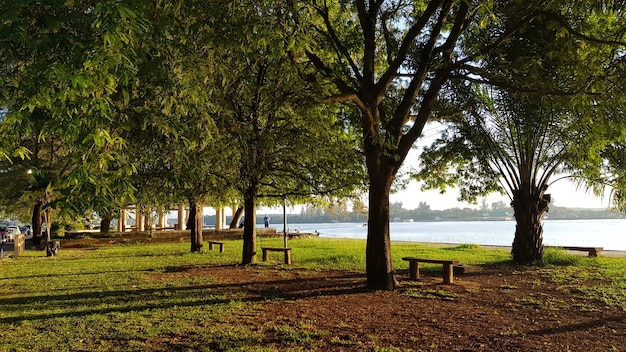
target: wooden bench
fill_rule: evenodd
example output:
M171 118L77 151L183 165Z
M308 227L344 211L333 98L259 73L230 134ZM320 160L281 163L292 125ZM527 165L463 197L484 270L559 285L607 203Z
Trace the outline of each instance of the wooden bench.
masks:
M405 257L401 259L409 262L409 272L411 280L415 280L419 279L419 262L427 263L442 264L443 266L443 279L445 284L449 284L453 282L453 266L459 264L459 261L455 260L442 260L421 258L409 257Z
M263 259L263 261L268 261L268 252L273 251L279 252L283 252L284 254L284 263L287 264L291 264L291 248L275 247L262 247Z
M224 242L218 241L208 241L209 245L209 250L213 250L214 245L218 245L220 253L223 253L224 251Z
M591 257L596 257L603 252L603 247L585 247L565 246L561 247L565 250L578 251L588 252L588 256Z

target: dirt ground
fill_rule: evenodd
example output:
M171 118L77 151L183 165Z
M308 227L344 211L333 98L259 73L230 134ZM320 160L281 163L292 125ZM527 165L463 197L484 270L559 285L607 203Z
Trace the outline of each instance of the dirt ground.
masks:
M409 281L407 272L399 272L401 288L393 292L369 292L364 288L365 278L363 274L343 271L323 271L289 270L267 267L227 267L190 269L190 275L209 275L218 279L228 291L237 288L251 301L262 302L265 308L245 322L256 321L256 329L264 335L266 345L279 350L346 351L392 351L626 351L626 307L608 307L600 302L584 299L577 289L581 283L566 282L554 283L534 268L483 268L460 275L452 285L444 285L438 272L424 274L419 281ZM285 325L298 333L298 338L285 339L283 329Z
M281 351L537 351L626 351L626 306L608 306L597 300L586 298L580 287L593 287L604 283L581 279L565 282L556 282L539 268L527 267L470 267L450 285L443 284L439 270L423 272L419 281L410 281L407 270L396 272L401 287L396 290L371 292L365 289L366 277L361 273L342 271L317 271L287 268L278 266L222 266L187 269L186 275L212 277L216 279L216 286L246 301L263 304L256 314L235 321L254 329L264 337L263 345ZM90 243L80 240L73 244L65 241L64 248L116 243L109 240L91 240L99 243ZM292 335L287 337L285 331L290 331ZM175 236L164 241L172 241Z

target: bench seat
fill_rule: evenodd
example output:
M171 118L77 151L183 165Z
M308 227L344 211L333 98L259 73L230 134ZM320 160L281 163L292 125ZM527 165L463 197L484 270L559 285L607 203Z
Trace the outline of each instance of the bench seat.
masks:
M262 248L263 261L268 261L269 257L268 252L273 251L279 252L283 252L284 254L284 263L287 264L291 264L291 248L283 247L262 247Z
M210 243L209 244L209 250L213 250L214 246L214 245L218 245L220 253L223 253L224 251L224 242L220 241L215 241L211 240L206 242Z
M566 246L561 247L565 250L579 251L588 252L588 256L591 257L596 257L603 252L603 247L586 247Z
M460 261L456 260L444 260L423 258L409 257L405 257L401 259L409 262L409 272L411 280L415 280L419 279L419 262L428 263L439 264L443 264L443 279L445 284L449 284L453 282L453 266L458 265Z

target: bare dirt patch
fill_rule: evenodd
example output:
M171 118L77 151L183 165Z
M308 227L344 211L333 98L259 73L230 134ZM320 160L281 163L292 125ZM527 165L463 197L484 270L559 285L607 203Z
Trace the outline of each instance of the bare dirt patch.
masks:
M443 285L441 277L434 273L422 277L420 282L409 281L406 271L399 275L402 287L393 292L382 291L370 292L365 289L365 278L363 274L343 271L325 271L291 270L261 266L256 267L224 266L189 269L186 274L215 277L217 287L223 286L225 290L234 291L243 299L261 303L263 308L240 324L256 324L255 328L265 336L263 345L280 350L337 351L364 351L385 348L391 351L626 351L626 312L624 307L609 307L597 301L583 298L577 287L581 284L555 283L533 268L513 268L509 267L489 268L462 275L451 285Z

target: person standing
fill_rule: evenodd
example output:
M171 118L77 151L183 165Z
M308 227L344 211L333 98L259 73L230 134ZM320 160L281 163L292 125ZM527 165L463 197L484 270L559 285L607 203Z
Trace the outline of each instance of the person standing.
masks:
M269 226L269 220L270 220L267 215L267 213L264 218L264 224L265 228L268 228Z

